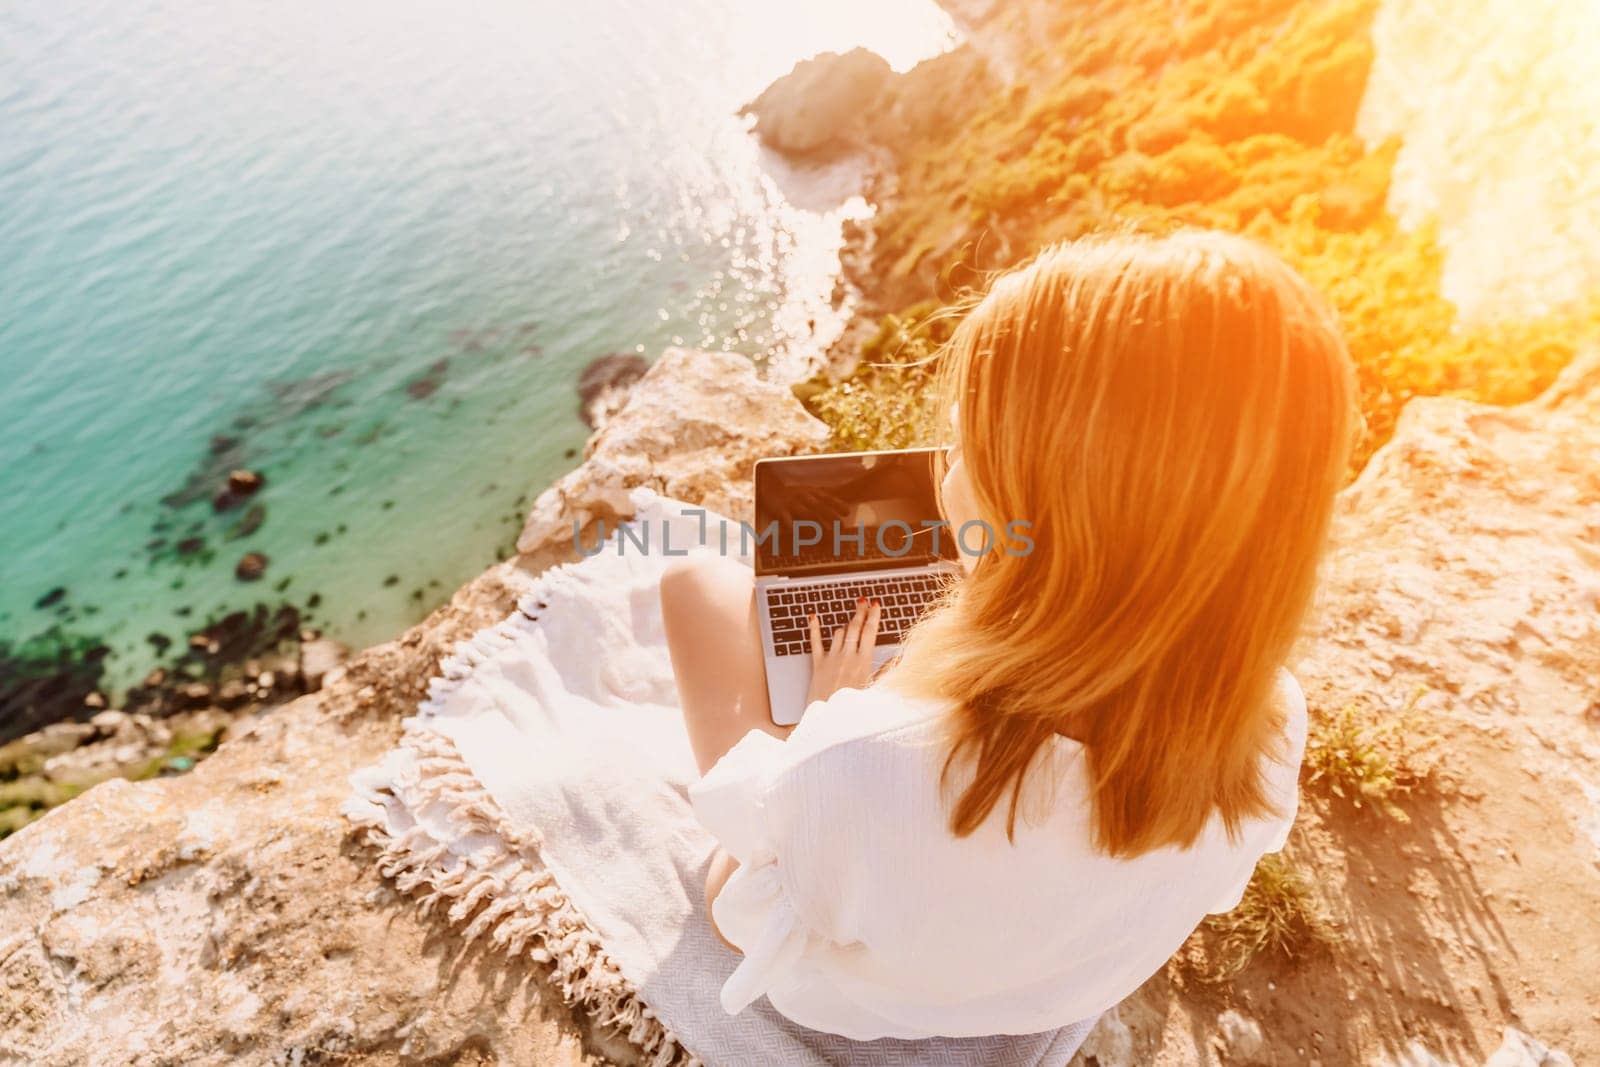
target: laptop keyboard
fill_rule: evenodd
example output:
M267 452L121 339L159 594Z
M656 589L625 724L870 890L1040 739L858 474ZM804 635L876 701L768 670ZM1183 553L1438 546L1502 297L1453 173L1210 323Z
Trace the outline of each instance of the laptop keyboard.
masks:
M876 599L882 604L876 645L898 644L904 634L943 589L948 579L934 574L914 574L889 577L830 582L795 588L785 584L768 588L766 595L772 633L771 648L776 656L809 654L808 615L817 614L824 641L831 641L834 630L847 624L856 609L858 598Z

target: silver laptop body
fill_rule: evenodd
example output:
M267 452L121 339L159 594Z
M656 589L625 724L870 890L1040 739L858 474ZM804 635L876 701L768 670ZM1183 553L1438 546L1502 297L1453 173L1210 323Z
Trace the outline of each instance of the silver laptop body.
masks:
M902 635L961 568L956 561L956 533L939 519L934 477L934 448L879 452L841 453L768 459L756 463L754 545L755 585L772 719L781 726L797 723L805 710L812 660L807 628L809 614L818 614L825 642L847 621L859 597L880 600L882 608L873 669L898 654Z

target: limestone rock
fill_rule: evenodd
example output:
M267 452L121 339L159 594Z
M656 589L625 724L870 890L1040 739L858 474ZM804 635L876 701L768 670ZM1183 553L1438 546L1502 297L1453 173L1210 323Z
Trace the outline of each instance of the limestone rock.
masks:
M320 688L329 674L343 664L349 655L349 649L337 641L324 637L318 637L302 643L300 650L300 670L302 682L309 692ZM264 678L258 684L271 688Z
M569 1014L541 964L469 948L386 884L365 854L350 844L341 808L352 772L379 759L398 739L400 718L414 710L441 658L460 640L509 613L534 572L574 556L563 498L589 505L599 487L643 485L738 514L748 505L750 467L755 457L819 443L824 432L785 388L763 382L743 356L670 351L636 387L625 410L590 443L590 457L546 504L545 519L566 536L540 540L530 554L490 569L402 638L361 653L324 677L324 688L228 733L220 750L183 777L100 784L0 842L0 1061L47 1065L354 1061L569 1065L633 1060L627 1042ZM118 737L162 724L110 710L58 740L103 728Z
M858 147L894 73L882 56L860 47L845 53L825 52L799 63L743 109L755 117L756 136L773 149L790 156L825 156Z
M0 1061L40 1065L313 1062L370 1058L380 1062L491 1062L559 1065L585 1063L584 1035L558 1005L538 969L457 950L453 939L403 905L347 845L339 809L351 771L383 754L397 737L398 717L416 698L445 636L459 636L505 607L509 564L474 582L410 646L398 642L367 652L360 675L336 692L312 694L268 717L185 776L138 783L107 781L0 843ZM381 694L364 710L356 699L357 679Z
M1129 1026L1123 1022L1117 1010L1113 1009L1103 1014L1071 1062L1070 1067L1131 1067L1136 1063L1133 1035Z
M919 62L907 72L894 74L867 122L864 136L874 145L902 154L923 139L938 137L942 131L958 128L979 102L990 99L1000 82L991 62L978 48L968 43Z
M101 712L89 723L67 721L53 724L0 746L0 778L8 778L36 772L51 757L74 749L95 736L102 716L123 714L119 712Z
M1485 1063L1483 1067L1573 1067L1573 1060L1563 1052L1550 1048L1514 1027L1506 1027L1502 1043Z
M560 540L572 544L574 519L583 527L596 518L612 519L629 515L628 490L646 485L668 496L699 502L734 518L749 518L753 464L760 457L815 450L826 440L827 427L804 411L788 388L760 378L749 358L734 354L669 348L630 391L627 403L588 441L584 463L544 491L535 501L517 545L524 555Z
M1233 1009L1228 1009L1219 1014L1216 1024L1219 1043L1225 1062L1246 1064L1259 1062L1265 1045L1261 1024Z
M1441 1059L1420 1040L1412 1037L1390 1060L1384 1062L1389 1067L1457 1067L1454 1063Z

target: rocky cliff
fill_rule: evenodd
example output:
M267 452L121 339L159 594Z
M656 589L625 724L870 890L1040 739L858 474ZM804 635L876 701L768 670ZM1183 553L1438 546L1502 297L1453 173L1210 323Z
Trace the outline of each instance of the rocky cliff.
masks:
M1225 988L1191 981L1176 963L1109 1018L1088 1048L1098 1063L1324 1062L1559 1064L1508 1025L1523 1027L1585 1062L1600 1056L1600 945L1575 936L1578 917L1600 914L1600 603L1600 357L1589 357L1540 402L1504 410L1445 400L1415 401L1392 442L1343 497L1324 598L1297 665L1319 716L1336 706L1415 707L1435 745L1438 768L1408 801L1404 823L1310 788L1291 850L1312 869L1343 933L1335 946L1304 960L1254 966ZM360 654L316 692L268 716L183 778L102 784L0 843L0 1063L81 1064L241 1062L586 1063L629 1060L626 1043L594 1030L559 1004L537 965L458 946L443 924L417 914L350 841L338 810L349 774L384 753L450 645L505 613L533 573L571 555L571 523L608 512L619 489L645 483L742 515L749 502L748 466L759 455L815 447L823 432L786 390L761 381L743 357L670 350L590 443L584 465L539 500L519 557L489 570L403 638Z
M325 680L321 690L259 719L186 776L133 783L119 779L99 785L0 842L0 1063L81 1065L352 1061L555 1065L629 1059L628 1047L569 1014L546 986L539 967L457 947L445 928L415 913L348 840L340 806L353 771L378 759L398 739L400 719L416 706L437 664L455 642L504 616L538 570L573 557L571 519L609 514L615 491L645 484L743 516L749 508L751 465L758 456L814 449L826 432L785 389L763 382L743 356L669 349L589 444L583 465L540 498L520 555L489 570L399 640L369 649Z

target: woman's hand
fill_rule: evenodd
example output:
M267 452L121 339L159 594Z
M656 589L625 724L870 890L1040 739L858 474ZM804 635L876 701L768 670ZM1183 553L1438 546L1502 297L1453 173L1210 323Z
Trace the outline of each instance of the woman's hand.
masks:
M881 610L881 603L860 598L849 622L835 631L826 644L817 618L814 614L809 617L809 631L812 654L812 668L807 703L826 699L841 688L864 688L872 676L872 661Z

